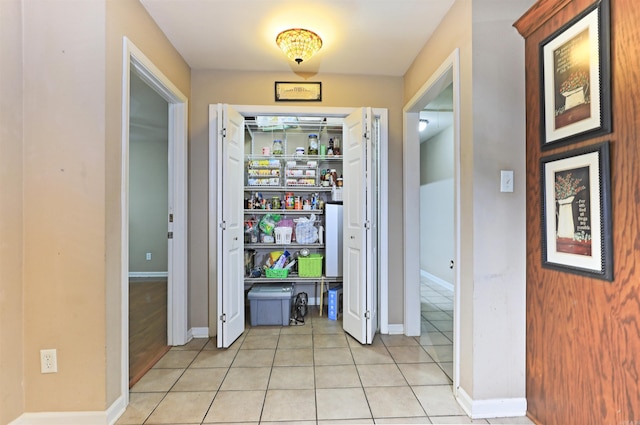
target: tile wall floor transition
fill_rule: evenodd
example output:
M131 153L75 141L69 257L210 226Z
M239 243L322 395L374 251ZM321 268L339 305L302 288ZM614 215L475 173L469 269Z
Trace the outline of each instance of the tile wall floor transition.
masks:
M424 280L422 284L422 334L419 338L399 335L376 335L373 345L363 346L342 330L342 322L319 317L317 308L311 308L303 326L275 327L267 326L247 327L245 333L227 350L216 349L215 339L195 339L184 346L172 348L130 391L130 404L117 425L166 424L260 424L277 423L294 425L339 424L533 424L527 417L473 420L467 417L452 395L452 325L453 293Z

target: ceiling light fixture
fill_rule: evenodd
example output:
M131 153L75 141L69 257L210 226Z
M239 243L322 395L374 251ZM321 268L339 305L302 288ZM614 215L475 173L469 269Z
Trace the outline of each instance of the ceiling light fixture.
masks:
M426 119L420 119L419 122L419 130L420 132L424 131L429 123L430 122Z
M276 43L287 56L299 64L311 58L322 46L322 39L315 33L305 29L295 28L280 32L276 38Z

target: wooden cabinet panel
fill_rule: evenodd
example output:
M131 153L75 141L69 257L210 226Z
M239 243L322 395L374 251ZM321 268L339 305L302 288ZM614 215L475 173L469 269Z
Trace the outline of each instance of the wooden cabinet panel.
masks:
M640 72L638 68L640 64L640 8L635 0L610 0L611 16L611 60L613 133L541 153L540 142L540 104L539 43L591 4L592 0L556 1L541 0L514 25L525 38L527 103L527 339L527 396L529 416L539 424L640 424ZM540 157L592 144L610 139L614 257L614 281L610 282L541 268L541 226Z

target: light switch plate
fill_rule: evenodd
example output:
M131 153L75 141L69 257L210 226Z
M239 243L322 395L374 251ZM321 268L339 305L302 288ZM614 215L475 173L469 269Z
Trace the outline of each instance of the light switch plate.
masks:
M514 176L513 170L501 170L500 189L501 192L513 192L513 174Z

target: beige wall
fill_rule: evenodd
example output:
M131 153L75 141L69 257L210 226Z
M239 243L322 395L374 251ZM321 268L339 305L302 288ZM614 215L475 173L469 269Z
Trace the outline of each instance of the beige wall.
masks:
M80 1L9 0L0 3L2 79L2 137L0 141L2 180L0 221L3 237L0 259L1 296L0 301L0 423L7 423L23 412L105 411L121 394L120 223L122 36L128 35L185 94L190 93L190 70L137 1L120 0L84 2ZM58 350L58 374L41 374L39 368L39 349L54 348Z
M208 263L207 234L201 230L207 228L208 194L208 104L223 103L245 105L274 105L274 81L302 81L300 77L292 73L265 73L194 71L192 75L192 97L190 161L190 281L191 285L190 302L190 327L208 327L208 282L207 267ZM300 103L301 106L340 107L350 107L369 106L389 109L389 173L390 271L390 323L403 323L403 303L404 289L402 283L402 215L401 211L402 195L399 189L402 185L402 78L323 74L319 73L310 80L322 82L323 101L316 103ZM288 102L280 105L293 106Z
M0 251L0 424L7 423L21 414L24 408L22 375L23 371L23 320L22 271L23 259L22 214L22 150L23 146L22 83L22 44L21 5L19 0L0 1L0 94L0 174Z
M105 409L105 266L104 262L105 214L104 203L105 169L104 164L105 66L104 43L104 2L23 1L24 48L24 260L25 350L24 354L25 410L30 412L49 411L99 410ZM41 374L39 368L39 349L57 348L59 373Z

